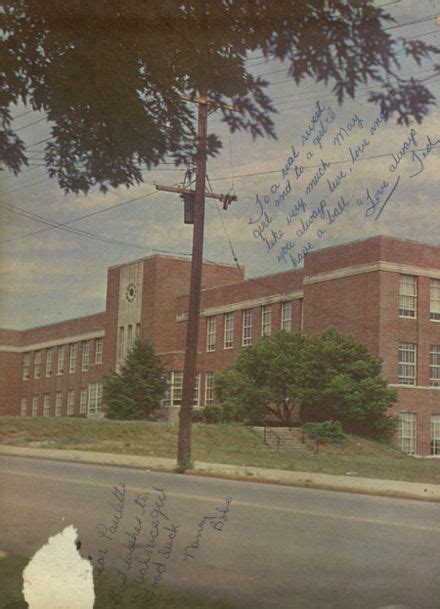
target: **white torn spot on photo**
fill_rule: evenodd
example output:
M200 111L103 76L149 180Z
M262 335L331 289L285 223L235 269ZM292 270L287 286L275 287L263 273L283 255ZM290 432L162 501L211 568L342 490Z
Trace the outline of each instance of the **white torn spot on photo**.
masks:
M48 542L36 552L24 570L23 575L23 595L30 609L93 609L95 595L93 579L93 568L89 561L81 557L76 546L77 531L71 524L58 534L49 538Z

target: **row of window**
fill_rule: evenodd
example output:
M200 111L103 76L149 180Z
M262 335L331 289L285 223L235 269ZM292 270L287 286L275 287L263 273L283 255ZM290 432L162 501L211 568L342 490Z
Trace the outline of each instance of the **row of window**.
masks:
M245 309L241 311L241 347L250 346L252 343L254 309ZM229 312L224 314L223 319L224 326L223 341L223 349L232 349L234 346L234 332L235 312ZM206 332L206 352L215 352L217 345L217 316L207 317ZM261 336L270 336L272 332L272 305L266 305L261 307ZM281 329L290 332L292 329L292 301L281 302Z
M68 369L70 374L77 372L77 364L79 357L79 348L81 345L81 372L88 372L90 364L90 341L83 341L80 343L73 343L67 346L63 345L56 347L45 349L45 377L52 377L54 370L54 365L56 362L56 375L62 375L65 371L66 355L68 346ZM42 350L38 350L33 353L33 376L35 380L41 378L42 372ZM94 364L101 364L103 360L103 338L95 338ZM31 357L32 353L25 353L23 359L23 364L22 377L24 381L30 379Z
M55 402L53 403L51 393L45 393L41 396L36 394L32 396L31 404L28 405L28 397L22 397L20 405L20 416L50 416L53 414L56 416L70 416L74 415L76 411L80 414L97 414L101 412L102 402L102 382L91 383L86 387L81 388L79 394L79 409L76 403L77 396L75 390L68 390L66 394L61 391L55 392ZM54 404L54 413L52 413L52 408Z
M414 343L402 342L399 346L398 377L399 384L404 385L416 385L417 373L417 345ZM430 350L429 381L430 386L435 387L440 387L440 345L431 345Z
M124 359L127 352L133 347L134 341L139 339L141 334L141 323L137 323L134 325L130 324L126 326L119 326L118 345L118 360Z
M417 417L416 413L411 413L399 413L398 445L401 451L410 455L415 455L417 450ZM435 414L431 416L431 455L440 455L440 414Z
M399 315L402 317L406 317L415 318L417 309L417 277L410 275L400 275L399 292ZM430 279L430 320L440 321L440 280L434 279Z
M173 371L168 374L168 388L162 401L162 406L166 407L173 406L180 406L182 402L183 378L183 371ZM208 370L205 374L204 406L213 404L214 398L214 386L213 382L214 376L214 372ZM195 377L194 398L193 406L200 407L200 373L198 372Z

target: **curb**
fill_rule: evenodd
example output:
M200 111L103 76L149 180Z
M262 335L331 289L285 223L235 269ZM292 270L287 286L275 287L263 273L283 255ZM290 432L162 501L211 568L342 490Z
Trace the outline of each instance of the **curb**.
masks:
M407 482L366 478L350 476L348 481L346 476L264 468L258 467L196 462L194 468L184 471L185 475L278 485L376 496L434 502L440 502L440 485L428 483ZM20 457L68 462L121 467L166 473L177 473L175 459L146 457L135 455L118 455L111 453L5 446L0 446L0 455L12 457Z

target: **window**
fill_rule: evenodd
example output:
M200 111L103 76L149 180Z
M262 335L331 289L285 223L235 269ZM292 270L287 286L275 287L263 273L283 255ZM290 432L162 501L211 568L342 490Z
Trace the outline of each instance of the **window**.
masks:
M46 352L46 377L51 377L53 368L53 353L52 349L47 349Z
M41 375L41 351L36 351L34 355L34 379L39 379Z
M23 365L22 376L23 380L28 380L30 375L30 353L25 353L23 359Z
M440 414L436 414L431 416L431 455L440 455Z
M64 372L64 346L59 346L57 352L57 375L62 375Z
M133 343L133 326L130 324L129 323L127 330L127 349L130 350L132 349Z
M33 395L32 400L32 415L33 417L38 416L38 395Z
M136 340L139 340L141 336L141 325L140 323L136 323L136 331L135 336Z
M89 369L90 349L90 345L88 341L83 341L82 344L82 363L81 368L82 372L87 372Z
M122 325L119 329L119 344L118 355L118 359L121 360L123 359L125 354L124 333L124 328Z
M20 403L20 416L26 416L27 412L27 397L22 397Z
M431 346L430 351L430 386L436 387L440 387L440 346Z
M80 414L87 414L88 402L88 389L87 387L83 387L80 391Z
M171 406L180 406L182 401L183 379L183 371L173 371L171 374Z
M398 442L400 450L405 453L411 455L416 454L416 413L399 413L399 431Z
M399 363L398 370L399 384L406 385L416 385L416 345L412 343L401 343L399 346Z
M77 345L75 344L71 344L70 346L69 361L69 373L74 373L76 372L77 352Z
M281 329L290 332L292 328L292 305L291 301L287 302L283 302L281 305Z
M95 339L95 364L101 364L103 360L103 339L101 338L97 338L99 339Z
M62 392L56 392L55 397L55 416L61 416L62 410Z
M242 346L250 346L252 343L252 319L253 313L252 309L247 309L242 312Z
M200 403L199 404L200 386L200 374L201 373L197 372L195 378L194 393L193 406L195 407L199 407Z
M440 280L432 279L430 283L430 320L436 320L440 321Z
M73 390L69 390L67 394L67 415L70 416L74 414L75 393L75 391Z
M261 312L261 336L271 336L272 316L272 309L271 305L267 305L262 307Z
M224 349L229 349L233 348L233 342L234 320L234 313L226 313L224 317Z
M46 393L45 393L43 397L43 416L50 416L50 394Z
M89 384L88 397L88 414L97 414L101 412L102 398L102 382L93 383Z
M161 407L166 408L164 407L169 407L171 404L171 394L172 376L170 372L166 372L167 387L162 398L161 403Z
M417 285L415 276L407 275L400 275L399 298L399 315L403 317L407 317L416 318L416 313Z
M206 348L207 352L212 352L216 350L216 317L208 317L207 320L207 328L206 341L207 339Z
M213 387L213 381L214 373L211 371L207 371L205 377L205 406L214 404L213 403L214 394Z

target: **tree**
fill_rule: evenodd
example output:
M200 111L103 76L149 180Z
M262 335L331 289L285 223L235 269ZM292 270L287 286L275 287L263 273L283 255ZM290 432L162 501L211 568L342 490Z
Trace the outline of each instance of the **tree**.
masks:
M13 126L10 107L20 101L46 114L52 128L45 150L45 163L49 173L66 192L85 192L96 184L102 190L124 184L128 187L142 182L142 169L154 167L168 156L178 163L193 156L197 137L192 108L180 95L194 96L206 90L213 104L231 103L237 111L222 108L223 119L231 129L248 131L254 136L276 137L271 116L275 109L265 90L268 83L262 78L252 76L246 64L248 54L255 51L286 62L291 77L297 84L307 77L330 85L340 103L347 97L354 98L359 85L376 84L379 92L370 94L369 100L379 105L386 120L394 113L399 122L407 123L411 117L420 123L435 98L419 80L398 77L400 49L418 64L439 50L418 40L395 39L384 28L395 20L382 8L374 6L373 0L303 0L299 2L282 2L276 0L164 0L148 3L143 0L44 0L9 0L0 10L0 92L0 161L16 174L27 164L27 153L22 139ZM213 133L208 139L207 153L214 155L222 144Z
M295 405L293 388L297 385L298 364L306 337L301 334L291 334L281 330L271 337L263 337L254 345L242 350L235 363L234 368L217 373L214 378L214 386L216 396L223 408L226 419L239 420L245 420L259 425L267 414L274 416L282 423L291 426L293 410Z
M152 418L160 407L160 402L165 392L167 385L164 368L160 358L156 355L150 342L137 340L127 356L119 373L113 371L104 378L104 399L108 408L107 417L111 419L121 419L125 420L136 419L147 419Z
M298 406L301 423L312 421L340 421L345 432L372 437L389 437L395 428L395 419L386 413L396 398L396 392L387 388L387 384L382 375L382 361L370 353L365 345L358 342L351 336L340 333L333 327L324 332L309 336L301 334L289 334L283 331L259 340L256 345L242 351L232 369L220 373L215 376L215 391L227 417L259 423L267 414L274 415L282 424L290 425L294 407Z
M304 344L298 375L298 383L294 387L296 398L301 407L301 421L312 421L339 420L342 424L344 431L364 436L379 437L389 437L395 429L395 418L386 414L389 408L397 399L396 391L388 388L387 383L382 374L382 360L370 353L367 347L350 336L339 332L334 328L330 328L325 331L308 337Z

